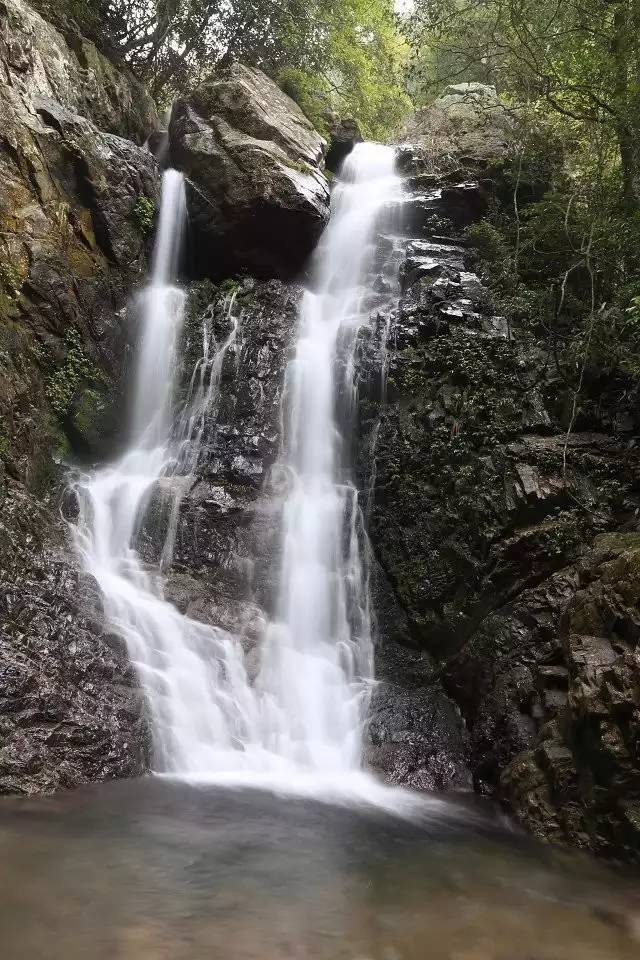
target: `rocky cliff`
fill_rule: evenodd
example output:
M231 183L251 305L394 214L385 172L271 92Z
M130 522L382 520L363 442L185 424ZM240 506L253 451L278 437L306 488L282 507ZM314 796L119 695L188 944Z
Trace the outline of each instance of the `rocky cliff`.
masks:
M416 118L397 157L407 188L393 228L379 236L367 302L373 323L361 333L355 360L359 385L357 471L370 532L379 683L373 697L367 749L368 763L390 781L428 790L470 790L500 798L526 827L541 836L629 859L637 856L640 825L639 500L635 388L616 394L601 384L587 415L568 423L566 389L554 378L540 334L496 300L470 226L509 199L511 120L490 90L474 85L452 87L430 112ZM73 500L62 495L66 465L111 456L121 436L129 355L135 342L135 291L143 280L159 182L155 160L141 145L157 125L154 107L137 82L72 31L62 35L19 0L1 4L0 268L0 792L36 792L145 770L149 755L144 703L121 640L104 621L97 584L77 573L59 511L72 518ZM219 399L204 419L201 456L191 483L177 498L168 477L157 484L138 534L137 547L148 564L157 564L175 504L175 551L165 594L182 612L240 636L251 673L272 607L280 547L278 516L287 479L272 469L279 455L284 370L294 334L300 289L294 281L328 216L328 188L321 169L325 144L294 105L263 74L236 66L175 104L169 132L170 157L186 171L191 215L190 286L179 390L186 391L205 329L218 345L237 330L223 361ZM349 126L335 140L343 153L358 136Z
M401 273L403 293L397 310L378 321L388 327L388 398L379 420L364 396L362 458L365 473L375 439L375 478L370 530L374 551L401 615L383 621L379 668L398 684L397 643L414 648L409 670L401 670L400 686L408 682L421 722L397 729L397 717L386 725L399 744L388 772L392 779L413 783L428 751L456 761L441 721L431 717L444 692L463 717L466 756L476 791L500 797L521 822L542 837L573 843L615 856L638 857L640 674L636 601L639 462L634 438L638 425L633 390L613 395L602 382L586 407L594 412L568 427L568 398L549 364L543 329L537 334L517 316L498 312L483 278L485 267L465 228L510 195L508 157L504 152L504 121L492 133L493 94L474 131L468 121L460 152L436 150L430 134L454 100L469 105L467 88L451 89L429 121L426 138L399 153L409 192L405 222L412 238L405 242ZM480 93L472 90L475 111Z
M100 599L90 584L82 584L65 542L59 512L61 461L69 457L92 457L111 448L129 335L125 310L129 297L146 272L146 235L158 188L156 162L140 145L157 122L154 105L136 80L116 68L89 43L72 34L65 38L21 0L8 0L0 6L0 616L0 791L38 791L142 770L145 751L141 707L132 670L120 640L104 632L99 617Z

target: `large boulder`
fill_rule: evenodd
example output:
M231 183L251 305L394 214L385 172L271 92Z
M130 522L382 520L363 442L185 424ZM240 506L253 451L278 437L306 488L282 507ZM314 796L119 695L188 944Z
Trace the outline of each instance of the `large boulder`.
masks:
M504 155L513 139L514 127L513 116L498 96L494 87L480 83L461 83L448 86L432 104L418 111L408 122L404 132L407 140L427 150L434 160L448 156L488 160L496 159Z
M203 275L220 277L230 272L247 270L261 277L294 277L313 248L329 214L329 186L320 169L326 144L296 104L262 72L235 63L224 76L210 80L189 97L174 103L169 132L172 163L184 171L190 183L188 198L197 267Z

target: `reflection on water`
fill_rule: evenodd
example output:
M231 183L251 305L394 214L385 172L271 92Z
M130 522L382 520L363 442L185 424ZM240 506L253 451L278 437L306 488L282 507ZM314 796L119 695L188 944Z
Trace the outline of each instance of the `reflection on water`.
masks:
M632 877L622 877L589 860L555 852L509 832L487 819L443 816L433 804L410 820L371 806L352 807L249 789L216 788L152 779L93 788L42 801L6 800L0 805L0 939L2 960L206 960L490 960L638 960L640 945L633 932L640 908Z

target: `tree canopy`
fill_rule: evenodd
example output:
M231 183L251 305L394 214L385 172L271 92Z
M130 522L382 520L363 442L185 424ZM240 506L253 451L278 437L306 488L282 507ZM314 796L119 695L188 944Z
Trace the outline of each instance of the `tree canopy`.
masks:
M628 211L640 210L640 0L417 0L409 26L413 47L412 73L414 89L423 97L453 79L478 80L495 84L516 109L534 111L570 121L566 128L592 139L597 128L617 142L621 172L624 180L624 201Z
M367 135L378 136L389 133L407 111L408 101L403 89L402 61L404 48L395 19L392 0L343 0L338 4L330 0L38 0L47 13L74 19L84 34L125 61L161 103L197 84L201 79L233 59L261 68L279 81L297 99L315 122L322 126L325 115L333 109L345 116L356 116Z

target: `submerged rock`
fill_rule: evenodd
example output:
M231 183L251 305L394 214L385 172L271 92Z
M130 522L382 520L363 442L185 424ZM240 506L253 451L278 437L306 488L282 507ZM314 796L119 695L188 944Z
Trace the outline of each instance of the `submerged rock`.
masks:
M200 275L220 277L235 271L248 271L259 277L293 277L301 268L317 240L329 214L329 190L321 168L325 143L298 107L263 72L234 63L225 77L210 79L187 99L179 99L174 105L169 129L172 162L184 171L190 183L188 199L191 224L195 237L194 254Z

